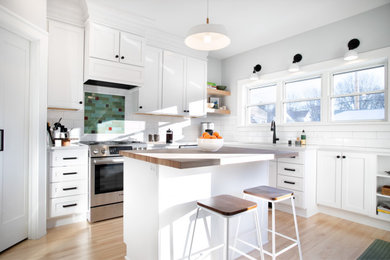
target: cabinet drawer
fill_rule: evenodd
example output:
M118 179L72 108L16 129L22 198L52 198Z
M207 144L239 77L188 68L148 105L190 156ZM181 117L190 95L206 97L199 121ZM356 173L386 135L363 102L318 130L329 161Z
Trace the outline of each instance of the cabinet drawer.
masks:
M303 152L299 152L299 155L297 156L286 158L278 158L278 162L294 163L299 164L304 164L304 154Z
M49 208L48 217L56 217L66 215L86 212L87 208L87 195L81 195L77 196L71 196L63 198L61 198L49 199Z
M304 196L304 193L299 191L294 191L293 190L295 199L294 201L295 207L303 208L307 208L305 206ZM279 203L285 204L290 206L291 204L290 200L286 200ZM280 188L284 188L282 187L277 187Z
M88 168L87 165L77 165L79 166L59 167L53 167L49 169L49 181L52 182L73 181L78 180L82 180L87 178L87 172Z
M304 175L304 166L300 164L296 164L280 162L278 164L278 174L279 174L296 177L303 177Z
M88 151L86 150L55 150L50 153L50 166L66 166L83 165L87 165L88 163Z
M56 198L60 197L77 195L81 194L85 194L87 189L86 188L87 185L85 180L81 180L79 181L74 181L64 182L54 183L50 184L50 198Z
M303 191L304 184L302 178L293 177L281 175L278 175L278 186L284 188L291 190L294 190Z

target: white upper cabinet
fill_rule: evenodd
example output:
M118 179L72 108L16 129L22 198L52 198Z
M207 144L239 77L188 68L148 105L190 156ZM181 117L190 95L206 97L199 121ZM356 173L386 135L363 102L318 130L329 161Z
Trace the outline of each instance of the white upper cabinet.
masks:
M144 38L125 32L114 29L101 25L92 23L90 26L89 37L90 37L89 41L89 53L90 57L106 60L118 62L131 65L142 66L144 65Z
M201 116L206 114L206 100L207 92L206 94L207 71L207 63L204 61L192 58L187 58L187 73L186 82L187 80L186 89L185 111L191 116Z
M67 109L78 110L83 108L83 62L84 40L84 30L79 27L60 22L48 20L48 25L48 86L48 108Z
M160 49L147 46L145 50L145 78L143 87L139 88L139 100L138 104L139 106L138 111L142 113L143 112L157 112L160 108L161 104L162 78L162 59L163 51Z
M162 103L162 114L171 114L176 115L185 113L183 101L184 101L184 92L186 81L186 57L182 55L168 51L164 51L163 62L163 80Z
M123 32L121 32L120 35L120 62L132 65L144 66L144 39L138 36L131 34Z
M96 24L91 24L90 29L90 36L89 53L90 57L113 61L119 61L120 49L119 51L120 43L120 32L117 30L111 28Z

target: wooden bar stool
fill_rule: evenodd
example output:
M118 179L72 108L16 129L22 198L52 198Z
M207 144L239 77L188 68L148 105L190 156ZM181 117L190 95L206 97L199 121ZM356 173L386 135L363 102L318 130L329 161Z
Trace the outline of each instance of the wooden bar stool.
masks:
M259 225L259 221L257 209L257 204L254 202L239 198L229 195L221 195L213 197L201 201L197 201L197 210L189 252L189 259L191 259L191 255L196 226L196 222L198 218L200 209L205 211L224 218L225 222L224 243L217 246L211 248L207 251L207 255L213 251L218 249L224 247L224 258L222 259L229 260L229 251L230 249L248 258L249 259L256 260L255 258L250 256L234 247L229 245L229 221L231 217L241 216L241 215L246 213L253 212L257 235L257 240L258 246L255 246L248 243L251 247L259 251L261 256L261 259L264 260L264 256L262 246L261 234Z
M302 254L297 223L294 202L293 192L272 187L268 186L260 186L252 188L243 190L244 196L242 197L246 198L255 197L264 201L272 203L272 230L267 229L268 232L271 232L272 236L272 252L267 252L269 251L263 249L264 253L272 257L273 260L275 260L277 256L296 246L298 247L299 255L300 260L302 260ZM287 236L282 234L275 231L275 203L290 199L291 203L294 221L296 234L296 239ZM277 235L289 240L293 241L294 243L286 247L278 252L276 252L275 235Z

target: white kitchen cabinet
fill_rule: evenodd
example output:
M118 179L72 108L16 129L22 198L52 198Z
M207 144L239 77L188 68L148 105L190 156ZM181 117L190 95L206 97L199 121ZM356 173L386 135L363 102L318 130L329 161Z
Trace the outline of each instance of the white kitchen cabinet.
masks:
M172 52L168 51L164 51L163 58L163 80L162 103L162 108L161 110L163 114L169 114L173 115L184 114L185 112L183 101L185 100L184 92L186 83L186 56L182 55Z
M79 110L83 108L83 63L84 41L84 29L79 27L60 22L48 20L48 25L48 82L48 108Z
M207 63L201 60L188 57L187 59L186 72L187 70L186 81L186 98L184 103L186 112L191 116L202 116L206 114L206 99L207 95L206 91L207 73Z
M127 64L131 65L142 66L144 65L144 40L143 38L132 34L94 23L91 23L89 27L89 56L95 58Z
M61 222L54 218L62 217L63 223L72 223L76 219L72 216L75 215L86 214L80 218L86 220L86 216L88 201L88 154L88 146L79 146L75 147L53 147L48 150L48 162L49 166L48 173L48 218L49 226L54 226ZM64 217L68 222L64 221Z
M93 23L89 26L90 30L89 37L90 35L89 44L89 56L92 57L112 61L119 61L119 57L120 51L119 52L120 40L120 31L98 24Z
M368 154L331 151L318 151L317 203L323 205L342 209L361 214L368 215L370 207L370 171L373 167L373 156Z
M161 106L162 82L162 60L163 50L156 48L147 46L145 49L145 77L144 86L139 89L139 94L138 111L143 113L148 112L158 112Z

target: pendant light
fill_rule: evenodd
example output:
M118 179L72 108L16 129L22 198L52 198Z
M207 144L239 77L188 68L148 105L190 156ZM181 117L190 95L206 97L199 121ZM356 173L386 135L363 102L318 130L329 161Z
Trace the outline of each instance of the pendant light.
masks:
M257 80L259 79L258 74L262 68L260 64L256 64L258 65L255 65L253 69L253 73L250 75L249 79L253 81Z
M222 49L226 47L230 44L231 40L227 35L227 32L224 26L219 24L209 24L209 14L208 16L209 9L209 0L207 0L207 13L206 24L203 24L192 27L189 31L185 40L185 44L189 47L196 50L206 51L210 51Z
M293 61L289 68L289 72L296 72L300 70L298 63L302 60L302 56L301 54L297 54L293 57Z
M360 43L360 41L358 39L354 38L348 42L348 49L349 49L345 55L344 56L344 60L349 61L354 60L358 58L358 54L357 51L354 50L359 47Z

